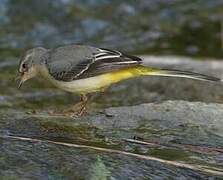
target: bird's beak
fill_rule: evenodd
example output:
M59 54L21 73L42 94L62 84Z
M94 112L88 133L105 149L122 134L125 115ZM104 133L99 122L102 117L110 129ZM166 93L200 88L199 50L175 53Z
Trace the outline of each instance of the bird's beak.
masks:
M25 81L24 76L24 74L18 74L16 78L15 79L15 80L18 84L18 88L20 88Z
M18 85L18 88L19 90L22 85L24 81L22 80L21 79Z

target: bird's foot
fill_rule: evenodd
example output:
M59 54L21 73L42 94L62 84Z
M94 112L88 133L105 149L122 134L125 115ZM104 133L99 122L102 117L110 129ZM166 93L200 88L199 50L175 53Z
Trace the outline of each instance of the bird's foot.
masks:
M75 104L69 108L61 112L53 112L49 113L52 115L61 116L78 117L79 117L83 115L86 111L86 106L88 101L88 97L86 95L82 95L81 97L81 101Z
M77 111L73 112L75 111L71 111L67 112L69 111L63 112L65 111L60 112L56 111L51 111L47 112L50 114L48 115L55 116L59 116L74 117L79 117L83 115L86 111L85 108L83 110Z
M80 106L82 107L78 107L77 109L68 109L63 111L62 113L66 116L75 117L79 117L83 115L86 111L86 107L84 106Z
M60 116L75 117L79 117L83 115L86 111L86 104L82 102L80 102L71 107L67 109L60 112L56 111L50 111L49 114L53 116Z
M86 113L86 103L82 101L77 103L76 104L69 108L63 111L64 114L69 116L76 117L82 116L84 113L85 111Z

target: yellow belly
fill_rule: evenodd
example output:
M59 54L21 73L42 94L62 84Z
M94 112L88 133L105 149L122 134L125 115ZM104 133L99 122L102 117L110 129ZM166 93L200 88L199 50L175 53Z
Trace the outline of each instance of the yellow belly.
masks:
M47 75L47 79L51 81L55 86L66 91L75 93L82 94L100 91L102 91L109 86L122 80L126 79L140 75L140 74L137 68L127 68L120 70L108 73L107 73L93 77L67 82L56 80L50 76L48 72L42 73L45 78Z
M109 86L122 80L130 78L135 76L132 72L126 69L125 70L121 70L114 72L104 74L93 77L77 80L75 80L70 82L66 82L54 80L51 82L58 87L66 91L71 92L82 94L100 91L102 91Z

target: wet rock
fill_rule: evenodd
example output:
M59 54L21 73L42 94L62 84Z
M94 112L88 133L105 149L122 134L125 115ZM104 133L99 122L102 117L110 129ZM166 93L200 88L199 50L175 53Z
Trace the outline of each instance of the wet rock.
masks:
M51 116L42 111L38 111L33 114L29 114L16 110L0 110L0 158L1 177L24 178L32 178L34 177L42 179L53 178L71 179L84 178L103 178L107 177L112 178L119 179L123 177L137 177L146 178L150 177L159 178L168 177L173 178L177 177L186 178L197 178L220 177L218 173L223 169L222 164L222 153L216 151L208 153L204 151L195 152L191 149L185 149L185 145L199 146L206 148L220 149L223 145L223 105L211 103L210 104L198 102L174 101L168 101L161 103L151 103L134 106L130 106L111 108L106 109L103 113L91 112L80 118L72 118L60 116ZM110 153L110 150L118 150L149 157L153 156L159 158L189 164L193 166L205 165L207 169L216 169L216 173L184 168L180 168L163 162L141 158L131 154L123 154L118 151ZM138 140L145 142L152 141L151 145L136 144L124 141L122 139L132 139L136 136ZM11 138L7 136L11 136L31 138L29 140ZM174 144L175 146L168 146L161 144ZM159 140L159 144L153 143ZM106 149L99 150L97 147Z

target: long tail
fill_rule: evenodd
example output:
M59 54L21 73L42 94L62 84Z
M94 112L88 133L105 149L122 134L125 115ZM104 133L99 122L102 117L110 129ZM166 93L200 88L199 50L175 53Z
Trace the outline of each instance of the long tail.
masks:
M145 75L160 76L175 77L179 77L193 79L205 81L218 82L222 81L222 79L215 77L210 76L197 73L186 71L175 70L163 69L159 69L148 67L142 66L138 66L137 68L141 75Z

